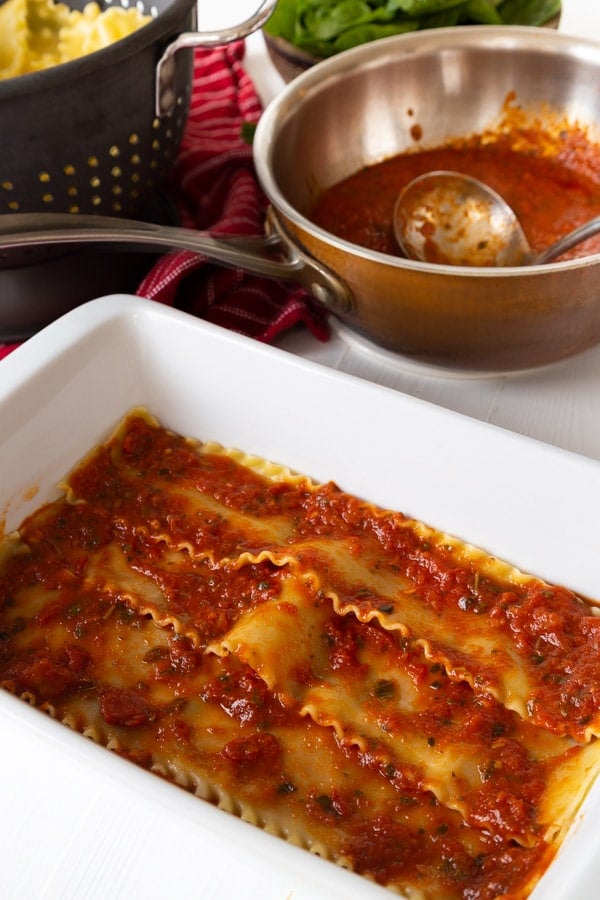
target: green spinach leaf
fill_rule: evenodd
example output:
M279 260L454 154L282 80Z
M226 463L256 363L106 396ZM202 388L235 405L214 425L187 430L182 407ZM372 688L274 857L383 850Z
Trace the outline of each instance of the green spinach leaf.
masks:
M359 44L396 34L423 29L468 24L502 25L509 24L541 26L560 12L561 0L280 0L265 29L271 36L280 36L305 51L318 57L327 57Z

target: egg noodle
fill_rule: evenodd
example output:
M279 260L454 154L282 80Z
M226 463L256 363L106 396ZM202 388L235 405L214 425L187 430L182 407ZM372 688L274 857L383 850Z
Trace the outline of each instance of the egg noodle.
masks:
M102 10L97 2L89 2L82 11L71 9L64 3L56 3L52 0L8 0L0 6L0 79L7 79L54 66L80 57L105 47L129 35L151 19L135 8L126 9L116 6Z

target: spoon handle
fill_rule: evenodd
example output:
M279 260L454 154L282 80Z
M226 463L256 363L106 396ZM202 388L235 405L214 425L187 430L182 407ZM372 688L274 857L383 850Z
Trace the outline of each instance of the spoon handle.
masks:
M595 235L600 232L600 216L597 216L567 234L542 252L538 254L532 259L531 264L543 264L551 261L585 240Z

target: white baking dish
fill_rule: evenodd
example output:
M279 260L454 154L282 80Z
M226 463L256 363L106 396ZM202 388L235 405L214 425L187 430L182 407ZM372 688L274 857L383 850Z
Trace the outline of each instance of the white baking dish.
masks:
M219 441L269 458L320 479L333 479L345 489L405 512L478 545L523 569L600 599L598 556L599 464L301 360L148 301L130 297L110 297L81 306L39 334L0 364L0 506L8 529L53 495L56 481L134 405L144 404L167 426L186 434ZM386 891L245 824L101 749L0 691L0 786L3 814L0 818L0 896L26 898L106 897L253 898L353 900L392 896ZM600 820L600 788L597 784L559 856L533 895L538 900L594 896L600 879L600 860L595 846Z

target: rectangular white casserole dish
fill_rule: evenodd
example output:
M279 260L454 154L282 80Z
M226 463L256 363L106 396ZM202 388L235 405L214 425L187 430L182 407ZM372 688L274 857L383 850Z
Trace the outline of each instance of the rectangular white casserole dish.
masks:
M518 567L600 599L599 544L600 464L452 413L423 402L304 361L146 300L112 296L81 306L26 343L0 365L0 503L7 530L55 494L55 483L136 404L148 407L165 425L183 434L215 440L268 458L319 479L333 479L344 489L406 513L486 549ZM385 897L391 894L233 818L90 743L7 694L0 692L0 786L4 813L0 819L0 896L26 898L105 897L250 898L292 900ZM594 839L600 823L600 785L596 785L563 849L534 893L535 900L595 896L600 870Z

